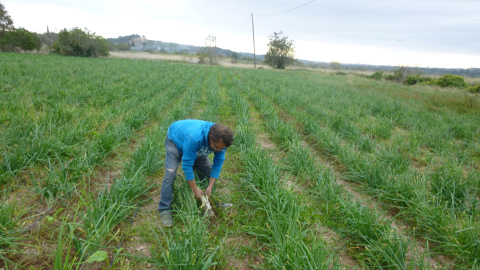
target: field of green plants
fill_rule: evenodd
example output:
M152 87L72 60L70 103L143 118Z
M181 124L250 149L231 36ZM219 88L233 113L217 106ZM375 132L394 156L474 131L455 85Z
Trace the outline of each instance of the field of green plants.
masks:
M256 70L155 61L105 58L99 59L0 53L0 269L387 269L480 269L480 103L476 96L457 89L418 85L408 86L386 81L377 81L345 73L331 74L308 70ZM216 186L215 200L232 202L235 206L227 210L216 209L216 218L203 216L181 172L177 178L174 197L174 228L161 228L157 209L164 170L164 140L168 126L174 121L186 118L203 119L227 125L235 130L235 143L227 152L225 164Z

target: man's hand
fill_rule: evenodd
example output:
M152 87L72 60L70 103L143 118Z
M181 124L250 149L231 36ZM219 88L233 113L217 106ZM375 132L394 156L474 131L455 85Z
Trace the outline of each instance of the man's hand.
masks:
M201 196L204 195L204 192L196 186L195 180L191 180L187 181L187 182L192 190L196 199L201 199Z
M196 199L201 199L201 197L205 194L201 189L197 188L193 191L194 193L194 195Z
M213 188L213 185L210 185L206 188L205 193L206 195L210 196Z
M209 184L207 188L206 189L205 194L209 196L210 196L215 182L216 180L215 178L211 177L210 176L209 183Z

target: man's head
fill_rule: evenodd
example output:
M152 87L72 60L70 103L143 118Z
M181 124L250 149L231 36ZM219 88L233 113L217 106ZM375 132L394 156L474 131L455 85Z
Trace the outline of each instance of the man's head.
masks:
M214 124L210 129L208 136L209 140L210 146L214 151L219 151L224 148L229 147L232 145L234 137L234 132L229 128L225 126L217 124Z

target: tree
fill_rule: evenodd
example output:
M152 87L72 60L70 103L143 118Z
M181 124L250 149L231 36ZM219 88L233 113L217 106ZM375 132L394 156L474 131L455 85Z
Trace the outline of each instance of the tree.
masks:
M47 31L47 33L39 34L38 35L42 43L50 47L58 40L58 33L55 33Z
M232 52L231 57L231 61L232 63L236 63L239 59L239 54L236 52Z
M286 66L294 63L294 40L288 40L288 37L283 35L282 31L279 32L275 32L271 37L270 35L269 49L266 54L264 59L264 63L274 68L281 69L285 69Z
M28 31L22 28L16 29L13 24L13 21L8 14L6 10L4 5L0 3L0 51L10 51L25 50L29 51L41 48L41 42L37 34Z
M0 39L0 49L3 51L14 51L23 50L27 51L36 50L40 49L42 43L40 39L37 34L28 31L22 28L6 31L5 33Z
M84 31L78 28L74 28L69 31L65 29L60 32L58 36L58 40L53 44L54 52L60 54L64 55L77 56L90 57L107 56L109 55L108 46L108 42L104 38L100 36L96 36L95 33L90 33L88 30Z
M6 32L14 29L13 24L13 22L5 8L3 4L1 2L0 4L0 36L4 34Z
M461 76L451 74L447 74L442 76L435 81L435 85L438 85L442 87L456 87L463 88L468 87L468 84L465 82L463 77Z
M331 62L329 66L330 66L331 69L336 70L341 70L342 68L342 67L341 63L337 62Z

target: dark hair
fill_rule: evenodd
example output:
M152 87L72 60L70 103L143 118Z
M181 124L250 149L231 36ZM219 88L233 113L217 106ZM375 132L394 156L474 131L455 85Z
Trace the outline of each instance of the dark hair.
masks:
M214 141L215 142L221 141L226 145L224 146L229 147L232 145L234 137L234 132L229 128L225 126L218 124L214 124L210 129L208 136L208 138Z

